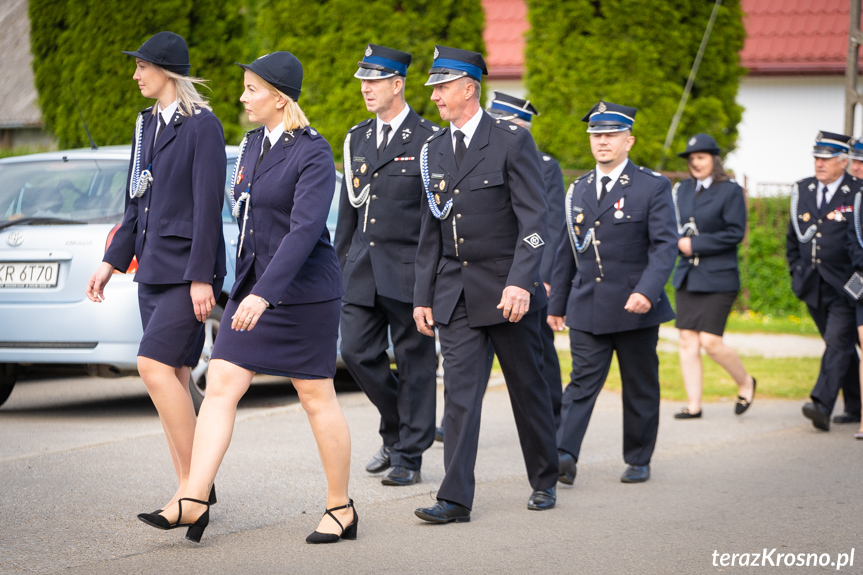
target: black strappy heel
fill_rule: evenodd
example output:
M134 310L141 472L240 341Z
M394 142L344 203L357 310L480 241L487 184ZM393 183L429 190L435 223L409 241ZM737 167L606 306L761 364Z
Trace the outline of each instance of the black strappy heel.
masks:
M325 514L330 516L342 529L341 534L326 533L322 533L315 531L307 537L306 542L312 544L318 544L333 543L337 542L341 539L350 540L356 540L357 536L358 516L352 498L348 504L324 510ZM348 508L353 508L354 520L345 528L332 512L338 510Z
M188 527L185 538L194 542L199 543L205 529L209 522L209 502L190 498L182 498L177 501L179 510L177 522L172 524L165 517L160 514L142 513L137 516L141 521L153 527L164 530L169 530L181 527ZM183 513L182 510L182 502L183 500L206 506L206 511L193 523L181 523Z
M211 506L217 503L215 485L213 482L208 498L208 502ZM161 508L151 512L150 516L151 515L155 515L161 513L162 509Z

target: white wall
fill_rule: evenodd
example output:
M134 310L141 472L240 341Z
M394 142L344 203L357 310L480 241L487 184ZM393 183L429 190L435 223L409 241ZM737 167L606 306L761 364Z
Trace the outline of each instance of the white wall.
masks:
M811 153L815 138L820 130L842 133L844 129L844 78L840 76L821 77L803 76L781 77L744 77L741 82L737 100L745 109L742 121L739 125L738 148L726 158L726 166L735 172L736 179L742 184L746 175L750 195L758 194L758 184L779 183L789 184L815 173ZM858 116L857 128L854 135L860 135L860 119Z

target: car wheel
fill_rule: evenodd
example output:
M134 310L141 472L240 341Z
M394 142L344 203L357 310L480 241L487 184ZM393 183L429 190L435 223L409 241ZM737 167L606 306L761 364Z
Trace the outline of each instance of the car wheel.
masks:
M3 405L10 395L15 385L17 378L14 364L0 364L0 405Z
M224 309L220 306L216 305L205 323L205 342L197 365L191 369L189 387L196 413L198 412L205 396L207 381L207 374L214 343Z

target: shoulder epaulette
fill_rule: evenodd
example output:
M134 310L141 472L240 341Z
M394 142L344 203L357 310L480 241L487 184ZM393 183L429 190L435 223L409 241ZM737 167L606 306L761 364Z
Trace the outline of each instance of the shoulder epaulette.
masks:
M647 169L642 166L639 166L639 170L643 172L644 173L651 175L655 177L662 177L662 174L658 172Z
M429 132L434 133L440 131L440 127L433 123L421 117L420 118L417 125L422 128Z
M432 133L432 135L427 138L426 142L429 142L445 133L446 133L447 130L435 126L436 130Z
M371 118L369 118L355 125L348 130L348 133L352 132L359 128L364 126L372 122L374 120Z
M312 127L310 126L306 126L308 127L304 128L303 132L308 134L313 140L317 139L322 138L322 137L318 131Z
M493 126L506 132L516 133L523 128L514 123L506 120L496 119L493 124Z

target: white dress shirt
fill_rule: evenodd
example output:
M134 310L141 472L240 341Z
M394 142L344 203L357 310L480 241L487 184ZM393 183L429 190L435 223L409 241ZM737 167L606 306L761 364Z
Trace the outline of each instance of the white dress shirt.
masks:
M619 178L630 160L627 159L609 173L604 173L598 164L596 167L596 196L599 201L602 187L601 179L605 176L611 177L611 179L606 186L606 190L610 192L613 186Z

